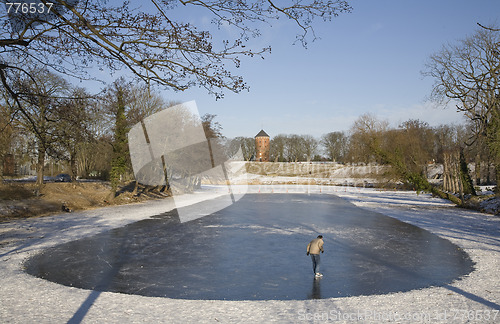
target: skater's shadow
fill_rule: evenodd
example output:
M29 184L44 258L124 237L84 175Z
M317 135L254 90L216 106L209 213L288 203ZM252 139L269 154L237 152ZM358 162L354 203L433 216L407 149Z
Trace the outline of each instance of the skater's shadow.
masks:
M321 278L313 278L312 289L311 294L307 297L310 299L321 299Z

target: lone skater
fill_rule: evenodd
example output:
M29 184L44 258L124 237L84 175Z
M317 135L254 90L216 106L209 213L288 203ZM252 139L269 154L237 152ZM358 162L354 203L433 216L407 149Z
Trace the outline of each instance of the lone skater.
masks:
M312 240L307 246L307 255L311 255L312 262L313 266L313 270L315 274L315 277L319 277L323 276L319 271L320 256L319 253L324 253L323 244L324 244L322 235L318 235L318 237L317 238Z

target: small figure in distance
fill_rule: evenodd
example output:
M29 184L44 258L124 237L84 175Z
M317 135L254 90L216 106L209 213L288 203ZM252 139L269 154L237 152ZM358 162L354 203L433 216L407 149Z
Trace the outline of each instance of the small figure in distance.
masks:
M324 244L322 235L318 235L318 237L312 240L307 246L307 254L305 255L311 255L312 262L313 266L313 270L316 278L322 277L323 276L319 271L320 258L320 254L318 253L324 253L323 244Z

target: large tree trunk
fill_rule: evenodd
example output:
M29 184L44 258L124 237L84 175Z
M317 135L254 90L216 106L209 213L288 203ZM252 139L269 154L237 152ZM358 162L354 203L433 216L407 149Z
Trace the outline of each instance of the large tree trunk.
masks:
M451 186L450 167L449 155L445 153L444 152L443 159L443 190L446 191L452 191Z
M476 155L475 164L475 173L476 185L479 186L481 185L481 159L479 154Z
M45 154L45 149L46 148L40 147L38 151L38 157L36 169L37 173L37 179L36 183L37 189L39 192L41 190L44 183L44 174Z
M117 89L115 94L117 109L115 117L115 123L113 147L113 156L111 162L111 170L110 174L111 188L110 199L114 199L118 191L118 187L126 170L127 140L127 123L125 114L126 106L124 96L124 89L119 85L117 85Z
M77 168L76 153L72 153L74 154L71 154L70 161L71 177L71 181L74 182L76 182L77 174Z
M476 195L476 191L475 191L473 183L465 156L463 147L460 149L459 158L459 163L458 168L459 166L460 185L461 193L465 194Z

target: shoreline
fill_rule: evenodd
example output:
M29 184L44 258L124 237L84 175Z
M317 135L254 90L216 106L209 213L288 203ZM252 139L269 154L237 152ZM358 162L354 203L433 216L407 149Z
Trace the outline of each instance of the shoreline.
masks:
M497 276L500 265L500 218L494 216L456 208L447 201L424 194L417 195L413 192L385 192L374 189L347 188L343 191L327 192L319 186L310 186L310 194L334 194L350 201L359 207L369 209L420 227L451 241L465 250L476 264L472 273L448 285L383 295L347 297L315 300L272 301L226 301L218 300L196 301L92 291L63 286L30 276L22 271L22 264L26 258L44 248L128 224L175 207L171 198L39 218L0 223L1 235L13 237L10 243L0 245L0 281L2 304L0 308L0 319L4 322L49 322L53 323L106 321L111 323L136 322L199 322L203 323L243 321L268 322L333 321L346 322L359 321L361 315L364 322L371 320L386 322L394 320L396 315L403 322L415 322L401 315L423 316L433 322L468 322L469 318L459 316L471 313L475 319L489 312L490 320L480 322L493 322L493 312L500 309L500 289ZM218 190L179 197L178 203L188 205L201 200L227 195L223 187ZM247 186L248 192L257 194L270 189L274 192L280 191L268 186ZM76 214L81 214L81 220L76 220Z

